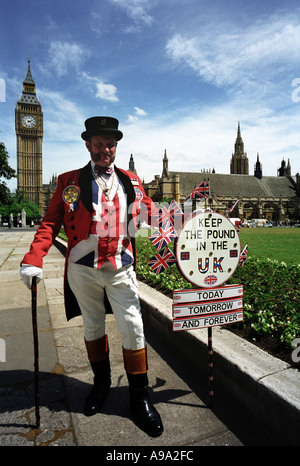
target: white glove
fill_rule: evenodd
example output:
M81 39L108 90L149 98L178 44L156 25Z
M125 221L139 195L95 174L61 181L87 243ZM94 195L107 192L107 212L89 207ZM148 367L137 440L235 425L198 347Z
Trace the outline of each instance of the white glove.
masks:
M30 289L31 289L32 283L32 277L36 277L36 283L39 283L43 277L42 269L38 267L32 265L26 264L22 264L20 271L20 274L22 278L24 284Z

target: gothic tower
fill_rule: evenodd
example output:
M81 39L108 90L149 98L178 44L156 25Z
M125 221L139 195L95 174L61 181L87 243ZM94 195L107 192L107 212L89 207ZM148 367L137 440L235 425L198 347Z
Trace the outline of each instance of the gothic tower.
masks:
M134 161L132 153L130 157L128 172L129 171L136 174L136 171Z
M242 137L241 136L240 125L238 122L238 128L237 137L235 143L235 151L233 155L232 156L230 166L230 174L240 174L249 175L249 165L247 155L248 154L244 152L244 145Z
M257 161L254 168L254 176L259 179L262 179L262 166L259 160L259 155L257 152Z
M163 161L163 167L162 176L164 176L169 177L168 168L168 159L167 154L165 149Z
M39 205L43 215L43 201L42 162L43 119L41 103L37 100L35 83L32 76L30 66L30 60L28 57L28 68L26 76L23 82L22 97L18 99L15 111L15 128L17 140L17 188L24 193L25 197Z

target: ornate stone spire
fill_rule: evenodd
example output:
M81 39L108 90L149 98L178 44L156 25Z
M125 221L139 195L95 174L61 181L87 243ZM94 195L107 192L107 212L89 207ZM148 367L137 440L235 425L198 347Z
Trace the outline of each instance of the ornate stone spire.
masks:
M134 161L132 153L130 157L128 172L129 171L136 174L135 166Z
M23 82L24 85L24 83L28 84L32 84L35 85L35 83L32 76L30 65L30 56L28 56L28 68L26 76Z
M235 148L235 152L232 155L230 166L230 173L233 174L244 174L248 175L249 173L249 166L248 161L247 154L244 150L244 144L243 140L241 136L240 124L238 121L238 128L237 135L234 148Z
M166 149L165 149L163 161L163 167L162 176L168 176L166 177L170 176L168 174L168 160L167 156Z
M257 160L255 166L254 172L254 176L259 179L262 179L262 166L259 160L259 155L257 152Z
M18 103L28 103L33 104L40 105L36 95L36 89L35 82L32 76L30 65L30 58L28 55L28 67L26 76L23 82L23 89L21 98L18 101Z

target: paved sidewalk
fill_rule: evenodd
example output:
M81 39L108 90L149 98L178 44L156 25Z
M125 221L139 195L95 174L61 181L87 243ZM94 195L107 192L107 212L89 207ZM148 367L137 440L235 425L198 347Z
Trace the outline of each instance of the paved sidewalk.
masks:
M38 286L38 312L40 388L40 407L41 423L39 429L35 429L33 346L31 314L31 293L22 283L19 274L19 264L33 239L34 231L0 231L0 286L1 292L0 315L0 338L4 340L6 348L6 361L0 361L0 446L44 445L77 446L148 446L185 447L189 449L199 446L217 446L266 445L272 441L247 425L235 424L233 429L228 427L235 417L234 413L225 422L226 414L221 420L207 405L206 392L207 388L206 373L199 381L199 389L193 389L199 377L194 373L190 383L184 367L176 367L176 354L171 365L150 344L148 348L149 370L149 385L152 400L160 413L165 427L164 433L157 439L150 438L136 425L129 410L127 381L123 365L120 335L113 315L107 315L112 371L112 387L101 414L86 418L82 413L84 402L92 382L92 376L84 345L82 318L78 317L66 322L63 303L63 279L64 257L53 245L44 261L44 279Z

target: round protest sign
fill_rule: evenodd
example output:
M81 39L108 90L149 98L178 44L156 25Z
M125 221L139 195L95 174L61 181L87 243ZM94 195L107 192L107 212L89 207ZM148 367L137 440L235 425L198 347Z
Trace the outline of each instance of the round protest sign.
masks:
M179 269L186 279L197 286L206 288L220 286L230 278L234 272L239 262L240 254L240 242L237 230L229 219L218 213L214 212L194 212L181 229L177 239L175 252Z

